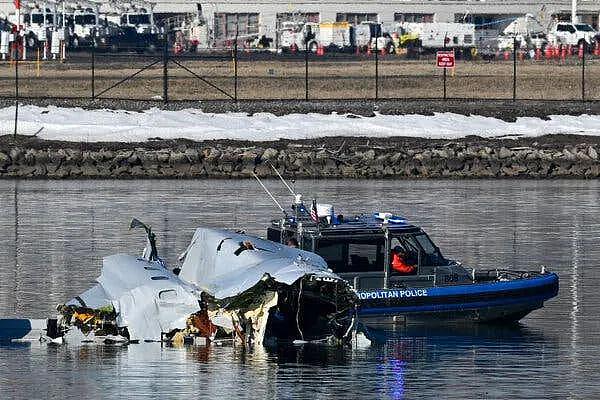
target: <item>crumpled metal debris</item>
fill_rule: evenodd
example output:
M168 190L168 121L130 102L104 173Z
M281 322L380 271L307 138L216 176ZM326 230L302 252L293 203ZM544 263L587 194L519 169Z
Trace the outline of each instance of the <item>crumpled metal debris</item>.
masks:
M158 258L154 242L148 259L125 255L115 255L104 258L101 275L94 286L59 308L59 328L66 340L123 342L166 341L176 344L191 343L201 338L203 343L225 338L247 345L260 345L274 341L315 340L334 339L338 341L348 340L356 323L355 314L356 295L347 283L329 270L324 260L317 255L247 235L222 230L199 228L184 255L184 261L178 275L165 268L163 262Z

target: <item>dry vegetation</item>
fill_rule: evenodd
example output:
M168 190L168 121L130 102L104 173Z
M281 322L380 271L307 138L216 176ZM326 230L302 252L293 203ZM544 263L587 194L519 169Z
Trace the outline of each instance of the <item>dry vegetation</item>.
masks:
M315 99L355 99L375 97L375 60L311 60L309 68L309 97ZM238 62L238 99L303 99L305 94L304 64L301 60L289 61L254 61ZM21 80L20 91L22 96L71 97L89 97L91 93L91 71L89 62L45 62L38 69L35 63L24 63L19 67ZM379 66L379 97L384 98L441 98L443 91L442 70L436 68L432 60L411 61L388 57L381 60ZM522 61L518 63L517 97L523 99L581 99L581 67L576 60L569 60L568 65L560 65L557 61L545 62ZM455 73L447 72L447 96L455 98L512 98L512 62L459 61ZM158 64L106 93L102 97L141 99L146 100L162 96L162 63ZM169 95L171 99L206 100L227 98L223 94L172 63L169 68ZM97 94L154 60L150 58L116 62L101 57L96 61L95 86ZM234 94L234 66L232 61L210 61L187 60L182 64L230 94ZM586 98L600 100L600 59L591 59L586 66ZM14 67L5 62L0 64L0 96L5 97L14 95Z

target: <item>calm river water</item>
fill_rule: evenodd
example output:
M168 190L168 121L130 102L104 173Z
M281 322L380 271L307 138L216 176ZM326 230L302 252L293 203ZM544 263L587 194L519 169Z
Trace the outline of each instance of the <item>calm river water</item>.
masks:
M523 320L519 327L470 327L447 329L417 329L389 331L387 343L359 349L341 349L322 346L303 346L245 351L228 347L172 349L153 344L132 345L124 348L15 345L0 347L0 398L65 398L74 399L131 398L327 398L472 398L476 399L535 398L599 398L600 374L597 363L600 355L600 208L600 183L596 181L301 181L296 184L299 191L335 205L337 211L346 215L361 211L393 211L424 227L448 257L482 267L539 268L543 263L560 274L560 296ZM0 316L41 318L54 315L54 307L86 289L100 272L102 257L119 252L140 253L145 240L140 232L127 231L129 220L134 216L151 225L157 233L160 254L172 264L187 245L196 226L242 228L259 235L277 211L254 181L219 181L0 181ZM277 181L266 182L283 201L291 201Z

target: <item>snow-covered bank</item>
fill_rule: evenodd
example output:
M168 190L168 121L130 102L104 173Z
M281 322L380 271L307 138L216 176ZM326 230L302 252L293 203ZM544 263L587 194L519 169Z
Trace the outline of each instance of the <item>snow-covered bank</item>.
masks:
M452 139L475 135L487 138L534 137L550 134L571 134L600 136L600 115L553 115L546 120L524 116L511 123L496 118L477 116L467 116L451 113L438 113L432 116L414 115L377 115L373 117L333 114L293 114L281 116L265 113L250 115L242 113L229 113L223 114L207 113L197 110L170 111L155 109L142 112L103 110L86 110L79 108L40 107L28 105L20 107L19 120L19 134L28 135L36 134L41 139L80 142L142 142L153 138L172 139L209 140L224 139L258 141L272 141L280 139L308 139L337 136L375 137L414 137ZM0 135L13 133L15 107L0 108Z

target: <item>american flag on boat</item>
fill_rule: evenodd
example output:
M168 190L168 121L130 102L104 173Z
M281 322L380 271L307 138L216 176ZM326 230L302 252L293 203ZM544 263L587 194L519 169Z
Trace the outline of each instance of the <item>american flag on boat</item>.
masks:
M320 222L319 221L317 209L317 204L315 199L313 199L311 208L310 213L311 220L315 222L316 223Z

